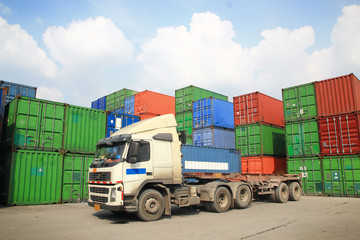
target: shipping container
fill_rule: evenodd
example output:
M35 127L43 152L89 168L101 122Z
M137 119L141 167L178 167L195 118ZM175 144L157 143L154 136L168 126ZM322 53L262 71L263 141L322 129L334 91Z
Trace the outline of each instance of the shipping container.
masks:
M360 110L360 82L352 72L351 74L320 81L315 82L316 95L318 116L320 117L325 116L336 115L354 112Z
M177 128L178 132L185 131L185 133L187 137L191 137L193 132L193 115L192 111L185 111L187 112L177 113L176 114Z
M61 202L62 177L63 161L63 157L60 153L56 152L35 151L29 150L17 150L13 152L9 151L1 154L0 167L1 182L0 180L1 192L0 196L2 203L9 206L14 205L45 204L56 203Z
M94 159L96 155L72 154L65 154L63 162L63 170L62 193L62 202L77 202L86 201L88 198L88 170L91 163Z
M174 114L175 116L175 99L174 97L158 93L146 90L142 92L135 94L134 99L134 115L136 115L142 117L139 115L150 115L148 116L155 115ZM142 119L143 121L143 116Z
M4 144L8 147L24 149L44 150L55 151L61 150L63 145L62 146L64 127L64 118L66 106L64 103L60 103L38 99L18 96L6 106L5 117L5 123L3 127L3 138Z
M124 113L130 115L134 115L135 103L135 97L134 95L126 98L125 97L124 104Z
M103 97L102 97L97 100L97 104L98 108L96 109L102 110L106 110L106 96L105 96Z
M319 137L318 124L316 120L306 120L304 121L290 122L286 124L285 129L286 136L286 140L287 156L291 158L292 157L303 157L320 156L320 142Z
M104 110L111 111L115 109L123 108L124 106L125 98L132 96L137 93L138 93L137 91L126 89L124 87L124 89L117 91L106 96L105 95L106 99L105 98L106 105L105 103L106 109Z
M234 117L236 126L243 125L258 123L263 123L277 126L284 127L284 115L283 102L279 100L266 95L259 92L251 93L235 97L233 97Z
M221 148L235 148L235 130L233 129L220 128L214 127L210 127L212 128L208 128L198 129L193 131L193 144L199 146L205 146Z
M262 156L258 156L260 157L242 157L241 159L242 173L245 174L282 174L286 173L286 158L284 157Z
M79 153L95 153L95 146L98 140L105 137L106 129L106 113L105 111L76 106L72 105L68 105L66 111L65 123L64 132L64 145L63 147L66 152Z
M313 119L317 117L317 106L315 88L314 83L307 83L309 84L300 85L288 88L282 89L283 102L284 106L284 115L285 121L298 121L302 120Z
M201 99L193 102L193 129L197 129L213 127L219 127L223 128L234 129L234 116L233 103L211 97L209 98Z
M10 82L1 80L0 83L0 87L7 87L8 89L5 102L6 102L6 104L10 102L17 96L22 96L31 98L35 98L37 89L36 87Z
M287 160L287 174L301 174L302 180L302 187L304 195L322 195L323 191L322 166L321 159L317 157L311 157L307 158L292 158Z
M4 116L5 110L6 100L7 92L8 88L4 87L0 87L0 141L1 143L2 129Z
M91 108L94 109L99 109L98 106L98 100L94 100L96 101L91 102Z
M108 137L114 133L115 132L122 128L137 122L140 121L140 117L132 115L122 114L116 115L118 114L108 114L107 117L107 124L106 137Z
M333 116L323 117L319 118L318 122L319 126L319 133L321 148L321 154L325 156L330 155L339 155L356 154L360 153L360 148L359 117L359 113L353 113L349 114L345 114Z
M112 93L106 96L106 111L110 111L115 109L115 93L116 92Z
M207 90L194 86L190 85L190 86L179 89L175 91L176 111L176 113L188 111L191 111L193 107L193 101L197 101L197 100L205 98L212 97L226 101L228 101L228 97L224 95Z
M360 196L360 157L357 155L350 155L346 156L336 156L326 157L322 158L323 164L324 194L332 196Z
M218 148L208 147L201 147L193 145L182 145L181 149L182 157L182 167L183 165L182 173L195 173L199 172L204 173L241 173L241 160L240 151L233 149ZM203 160L206 159L206 161Z
M242 157L257 156L267 155L276 156L286 156L285 143L285 129L273 126L262 124L252 124L235 127L236 149L240 149Z

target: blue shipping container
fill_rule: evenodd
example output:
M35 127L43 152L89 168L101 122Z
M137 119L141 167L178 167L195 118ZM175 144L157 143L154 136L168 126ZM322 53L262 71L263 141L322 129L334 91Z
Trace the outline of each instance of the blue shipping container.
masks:
M94 109L98 109L98 100L96 100L91 103L91 108Z
M101 110L106 110L106 96L100 98L96 101L98 101L97 106L98 104L98 109Z
M36 92L37 88L35 87L19 84L5 81L1 80L0 83L0 87L7 87L8 89L7 93L6 100L5 99L6 104L12 101L18 95L32 98L36 98Z
M110 114L121 115L125 114L124 113L124 108L121 108L117 109L110 111Z
M211 98L206 98L193 102L193 128L196 129L212 127L221 127L225 128L234 129L234 116L233 103L225 101L210 97Z
M207 146L221 148L235 148L235 130L233 129L228 129L222 128L213 127L209 128L197 129L193 131L193 144L199 146Z
M218 148L208 147L204 147L192 145L182 145L181 149L182 157L182 173L194 173L198 172L211 173L241 173L241 155L239 150L233 149Z
M135 97L134 95L126 98L125 97L124 104L124 112L125 114L134 115L135 101Z
M107 119L107 128L106 137L108 137L112 134L120 129L137 122L140 121L140 117L132 115L122 114L117 115L115 114L108 114Z

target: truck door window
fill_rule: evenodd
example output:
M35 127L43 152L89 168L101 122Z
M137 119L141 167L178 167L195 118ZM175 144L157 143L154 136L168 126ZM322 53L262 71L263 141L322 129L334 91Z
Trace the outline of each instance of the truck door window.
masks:
M150 146L149 142L147 142L141 141L140 144L138 151L137 158L136 156L137 162L142 162L149 161L150 159ZM128 151L131 152L131 150Z

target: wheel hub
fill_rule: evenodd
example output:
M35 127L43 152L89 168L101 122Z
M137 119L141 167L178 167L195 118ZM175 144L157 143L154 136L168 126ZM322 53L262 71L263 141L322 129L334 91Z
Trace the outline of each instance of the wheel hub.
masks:
M158 203L157 199L153 198L150 198L146 200L145 205L145 211L152 214L157 212L159 209L159 201Z

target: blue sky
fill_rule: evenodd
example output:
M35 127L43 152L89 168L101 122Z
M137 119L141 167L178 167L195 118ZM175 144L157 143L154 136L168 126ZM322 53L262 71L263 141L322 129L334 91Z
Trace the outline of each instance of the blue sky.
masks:
M360 41L356 40L360 38L360 1L350 0L276 0L232 1L210 0L186 1L182 0L166 1L130 1L92 0L64 1L48 0L37 1L19 0L0 0L0 79L31 85L38 87L38 97L84 106L90 106L90 102L102 96L123 88L128 88L140 91L151 90L174 96L176 89L187 86L191 84L228 95L229 98L254 91L260 91L277 98L281 99L281 89L295 85L351 73L360 76Z

